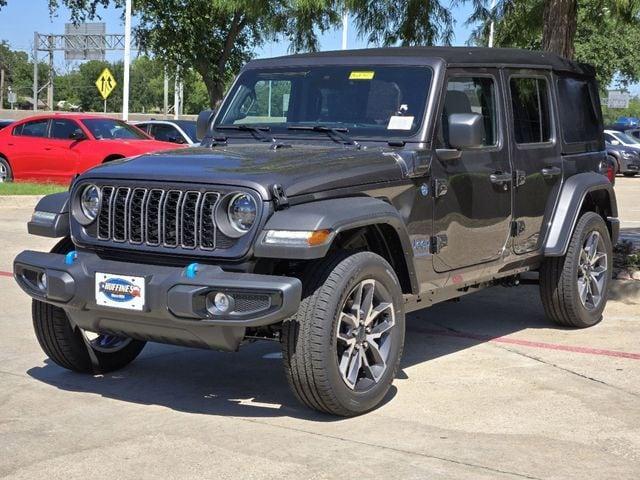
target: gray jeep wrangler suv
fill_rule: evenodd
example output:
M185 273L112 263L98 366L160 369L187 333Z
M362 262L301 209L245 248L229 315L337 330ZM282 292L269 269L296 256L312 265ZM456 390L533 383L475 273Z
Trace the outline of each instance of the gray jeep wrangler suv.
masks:
M76 178L68 193L46 196L38 205L28 228L32 234L62 238L51 253L24 251L14 260L15 279L32 298L35 333L44 351L57 364L78 372L105 372L124 367L138 355L147 341L234 351L245 342L261 339L281 341L286 375L297 398L311 408L347 417L374 409L386 395L398 369L404 344L405 314L497 284L515 285L525 271L538 284L548 319L564 326L588 327L601 320L612 268L612 246L619 228L614 190L597 168L606 155L597 85L592 68L545 53L514 50L461 48L391 48L298 55L248 62L237 78L217 113L202 112L197 123L203 143L199 148L144 155L99 166Z

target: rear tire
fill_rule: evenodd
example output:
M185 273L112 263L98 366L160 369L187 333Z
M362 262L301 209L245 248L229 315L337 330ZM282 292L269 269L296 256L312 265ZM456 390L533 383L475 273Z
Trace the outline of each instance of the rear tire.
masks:
M586 212L578 221L573 233L565 257L546 257L540 269L540 293L546 316L561 326L584 328L597 324L601 320L608 296L608 288L612 273L613 258L611 241L607 227L601 216L593 212Z
M378 406L387 393L399 367L404 341L405 325L402 294L398 280L392 268L381 256L368 252L355 253L339 252L330 257L312 265L303 279L304 289L303 298L297 314L283 324L283 355L285 370L291 389L302 403L315 410L341 416L352 416L364 413Z
M4 157L0 157L0 183L7 183L13 181L13 175L12 170L8 162Z

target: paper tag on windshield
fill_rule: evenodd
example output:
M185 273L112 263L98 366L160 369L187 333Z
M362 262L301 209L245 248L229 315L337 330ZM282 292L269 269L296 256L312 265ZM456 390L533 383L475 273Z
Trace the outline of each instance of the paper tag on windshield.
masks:
M349 80L371 80L374 78L375 72L373 71L351 71L351 72L349 76Z
M413 126L414 116L391 116L387 128L389 130L411 130L412 126Z

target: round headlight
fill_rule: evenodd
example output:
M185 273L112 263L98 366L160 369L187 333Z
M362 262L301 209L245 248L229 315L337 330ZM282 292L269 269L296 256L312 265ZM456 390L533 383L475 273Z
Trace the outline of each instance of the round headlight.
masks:
M83 190L80 197L80 204L82 212L89 222L94 221L98 215L100 208L100 191L96 185L88 185Z
M257 206L255 200L249 194L239 193L233 197L229 203L228 210L228 216L230 225L239 232L245 233L251 228L254 223L257 216Z

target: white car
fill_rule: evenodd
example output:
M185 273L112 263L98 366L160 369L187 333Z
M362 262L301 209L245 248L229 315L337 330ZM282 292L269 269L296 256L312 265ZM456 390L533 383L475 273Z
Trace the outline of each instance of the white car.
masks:
M150 120L148 121L136 122L135 126L141 129L152 137L157 140L192 146L199 146L200 142L196 137L196 122L188 120Z
M640 140L633 136L626 133L615 130L604 130L605 141L609 143L614 146L623 146L631 148L640 152Z

